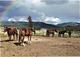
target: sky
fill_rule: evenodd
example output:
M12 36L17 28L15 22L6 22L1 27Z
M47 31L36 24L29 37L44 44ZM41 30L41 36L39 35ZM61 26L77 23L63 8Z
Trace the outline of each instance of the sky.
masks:
M56 24L67 22L79 22L80 24L80 9L79 11L80 7L80 0L0 0L0 19L3 21L13 21L17 22L18 21L27 22L28 15L29 16L31 16L33 21L45 22L45 23L57 25Z

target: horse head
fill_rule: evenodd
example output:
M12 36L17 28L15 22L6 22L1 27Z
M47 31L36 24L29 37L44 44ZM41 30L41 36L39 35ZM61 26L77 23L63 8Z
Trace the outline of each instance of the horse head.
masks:
M35 35L36 33L36 32L34 28L30 28L29 30L31 30Z
M8 27L4 27L4 32L8 32L11 28Z
M4 31L2 32L6 32L8 28L9 27L4 27Z

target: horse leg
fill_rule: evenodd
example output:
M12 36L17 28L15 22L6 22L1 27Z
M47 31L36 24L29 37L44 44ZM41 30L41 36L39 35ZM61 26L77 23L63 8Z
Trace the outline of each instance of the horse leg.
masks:
M11 40L11 35L7 37L9 37L9 40Z
M19 44L20 42L22 37L23 36L19 35Z
M29 42L29 35L28 37L28 44Z
M25 46L24 41L25 36L22 36L21 43L22 46Z
M48 32L47 36L49 37L50 35Z
M54 33L53 32L52 37L54 37Z
M71 33L68 33L69 37L71 37Z
M30 36L30 42L31 40L31 34Z
M16 40L18 40L18 34L16 32Z
M31 36L28 36L28 42L30 45L31 41Z
M59 34L59 37L61 37L61 34Z
M24 42L24 40L25 36L23 36L22 41L23 44Z
M31 44L31 36L29 36L29 44Z
M48 37L48 33L46 33L47 38Z
M64 38L64 33L62 35Z
M13 38L15 41L15 35L14 33Z
M62 34L58 33L58 37L61 37L61 35Z

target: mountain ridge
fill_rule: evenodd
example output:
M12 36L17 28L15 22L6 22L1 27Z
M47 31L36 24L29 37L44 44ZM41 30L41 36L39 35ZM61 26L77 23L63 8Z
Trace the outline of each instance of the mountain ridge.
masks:
M33 26L36 28L61 28L67 26L72 26L76 27L80 26L80 23L76 22L72 22L62 23L57 25L49 24L42 22L33 22ZM27 27L28 27L28 22L14 22L5 21L1 22L2 24L2 26L15 26L20 28Z
M23 28L24 27L28 27L28 22L14 22L4 21L3 23L2 21L2 26L14 26ZM50 24L49 24L42 22L33 22L33 26L36 28L58 28L58 26Z

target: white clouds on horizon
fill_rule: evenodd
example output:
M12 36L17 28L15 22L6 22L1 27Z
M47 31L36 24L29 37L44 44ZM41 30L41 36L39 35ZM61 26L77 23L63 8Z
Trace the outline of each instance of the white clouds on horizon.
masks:
M19 17L15 18L9 18L8 21L19 22L27 22L29 21L25 18L27 17Z
M34 22L40 22L38 21L43 22L48 24L52 24L56 25L62 22L61 21L59 18L51 17L45 17L47 18L43 19L43 21L37 20L31 20ZM18 19L14 18L9 18L8 21L19 22L28 22L27 18L23 17L19 17Z
M21 18L18 20L17 21L23 22L27 22L29 21L25 18Z
M44 19L44 21L45 23L57 25L57 24L61 23L61 20L59 18L51 17L46 17L46 19Z
M8 21L12 21L16 22L17 21L13 18L9 18Z

